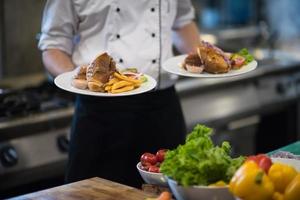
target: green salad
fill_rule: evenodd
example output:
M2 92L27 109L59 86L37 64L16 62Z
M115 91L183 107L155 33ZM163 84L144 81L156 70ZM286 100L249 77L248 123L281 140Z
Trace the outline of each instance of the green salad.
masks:
M249 53L248 49L244 48L242 49L238 52L233 54L231 57L232 58L234 58L236 56L241 56L245 58L245 64L247 64L253 61L254 60L254 56Z
M230 155L231 148L229 143L225 141L221 146L215 146L212 141L210 136L212 132L212 129L203 125L197 125L191 133L187 135L185 144L178 146L175 150L170 150L166 153L164 162L161 164L160 171L170 178L174 179L176 181L181 185L185 186L200 185L207 185L212 184L218 181L223 181L228 183L236 170L240 167L244 160L244 157L232 158Z

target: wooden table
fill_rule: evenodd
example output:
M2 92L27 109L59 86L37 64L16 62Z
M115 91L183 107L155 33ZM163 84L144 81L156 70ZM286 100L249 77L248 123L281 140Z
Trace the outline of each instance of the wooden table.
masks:
M148 197L153 197L153 195L142 191L135 188L124 185L99 178L92 178L81 181L49 189L29 194L16 197L10 200L26 200L30 199L47 200L95 200L117 200L115 199L122 200L143 200Z

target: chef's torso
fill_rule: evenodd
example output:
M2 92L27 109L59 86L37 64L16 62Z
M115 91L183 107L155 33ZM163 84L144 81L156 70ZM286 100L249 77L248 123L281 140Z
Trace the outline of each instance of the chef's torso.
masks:
M160 88L168 87L176 82L176 77L165 73L161 68L161 63L172 56L172 29L181 27L190 22L194 16L194 11L189 0L93 0L49 0L46 5L44 14L41 38L39 45L40 49L58 48L63 50L70 54L75 65L77 66L91 62L100 53L107 52L113 57L116 62L119 69L123 69L129 67L136 67L140 72L145 73L157 79L160 84Z

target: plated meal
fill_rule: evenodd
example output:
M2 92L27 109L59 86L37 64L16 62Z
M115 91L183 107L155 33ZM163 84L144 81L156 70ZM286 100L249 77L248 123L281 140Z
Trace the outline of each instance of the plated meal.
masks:
M255 61L253 56L249 53L247 49L242 49L238 52L234 53L230 53L222 51L221 49L207 42L202 41L198 47L197 52L193 54L177 56L169 59L163 65L163 69L171 73L184 76L197 77L224 77L238 75L249 72L253 70L257 67L257 62Z
M112 58L106 53L102 53L104 54L99 55L96 59L87 66L86 65L79 67L75 76L72 81L73 86L79 89L88 89L95 92L100 92L119 93L129 91L138 88L142 83L142 82L146 80L142 74L137 73L137 71L127 71L124 73L118 72L116 68L116 64Z
M212 129L203 125L197 125L191 133L187 135L185 143L172 150L165 151L164 161L160 164L160 173L164 175L172 192L176 199L181 200L195 200L199 199L214 200L232 200L236 199L247 200L298 200L300 196L300 172L294 162L286 162L282 160L277 160L270 157L265 154L261 154L248 156L241 156L234 158L230 155L230 145L226 140L219 146L213 144L211 137ZM156 160L152 157L151 161Z
M145 74L138 72L136 68L128 68L124 70L118 70L116 64L112 58L107 53L103 53L95 58L89 65L84 65L77 68L73 71L64 73L56 77L55 81L54 81L57 86L67 91L79 94L97 96L111 97L116 96L122 96L133 95L143 93L153 89L156 85L156 81L151 77Z
M208 73L217 74L230 72L228 71L232 70L236 70L241 68L255 59L247 50L248 49L243 49L236 53L225 53L219 48L207 42L202 41L197 49L197 53L188 55L184 60L182 67L189 72L196 73L201 73L204 71Z

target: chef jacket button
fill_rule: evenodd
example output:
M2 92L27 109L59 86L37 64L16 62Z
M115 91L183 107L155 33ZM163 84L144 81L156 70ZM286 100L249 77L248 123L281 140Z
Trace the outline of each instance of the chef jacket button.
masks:
M154 38L155 37L155 33L153 33L150 35Z
M151 8L151 12L155 12L155 8Z
M117 33L116 38L119 39L120 37L119 33L118 35Z
M120 8L116 8L116 12L120 12Z
M123 59L121 57L119 60L120 63L123 63Z
M154 60L153 58L152 63L155 64L156 62L155 58Z

